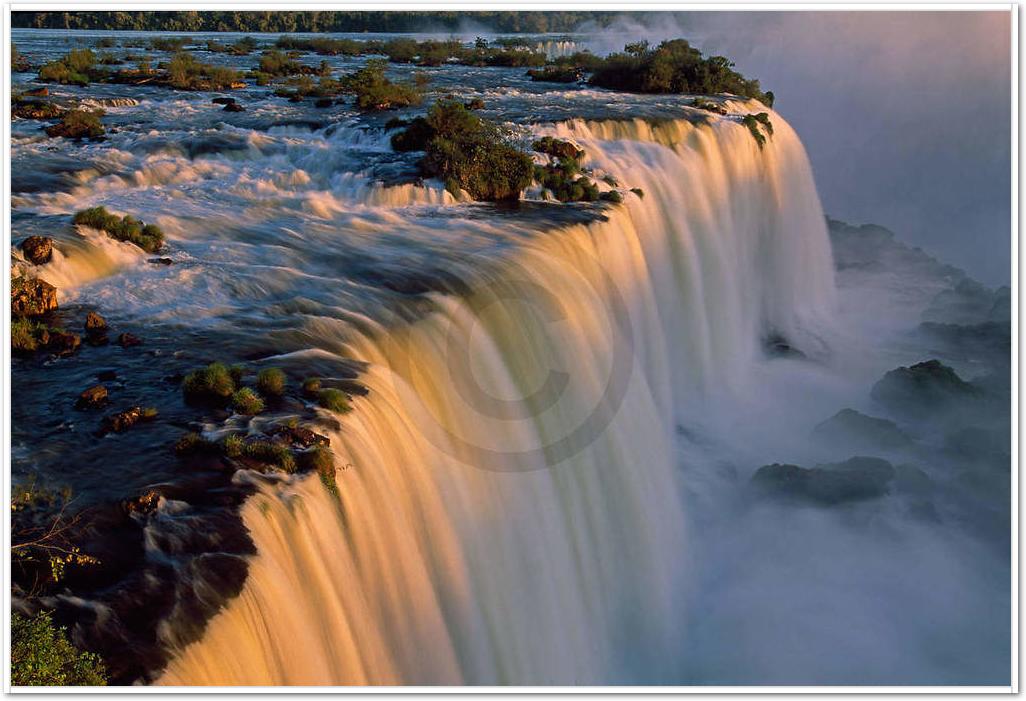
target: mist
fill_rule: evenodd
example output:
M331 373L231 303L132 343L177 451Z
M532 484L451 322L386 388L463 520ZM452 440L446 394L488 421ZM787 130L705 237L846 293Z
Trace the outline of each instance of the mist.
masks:
M646 38L654 42L683 35L706 53L728 55L744 75L756 78L777 97L775 107L795 128L808 151L825 211L833 217L857 223L879 223L989 285L1008 284L1010 279L1011 165L1010 13L1006 12L907 12L887 11L729 12L709 11L625 17L588 43L595 52L620 50L625 42Z

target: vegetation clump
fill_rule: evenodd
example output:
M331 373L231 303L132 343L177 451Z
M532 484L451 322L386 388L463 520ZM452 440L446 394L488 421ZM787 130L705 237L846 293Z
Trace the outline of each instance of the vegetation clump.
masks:
M26 72L31 70L31 66L27 58L19 52L15 44L12 42L10 51L11 61L11 68L12 72Z
M345 91L355 96L357 107L363 110L387 110L419 105L423 98L423 88L426 83L426 77L418 73L413 82L396 83L389 80L385 74L387 63L384 59L370 59L361 69L344 77L341 83Z
M203 63L186 51L177 51L167 66L167 78L169 86L181 90L222 90L240 86L242 78L240 73L230 68Z
M682 93L703 94L730 93L760 100L772 107L772 94L762 92L758 80L750 80L733 70L734 64L724 56L705 57L684 39L663 41L654 49L646 42L628 44L623 52L612 54L594 65L588 83L594 86L639 93Z
M305 66L287 54L277 50L264 51L260 58L257 70L260 73L275 77L281 77L304 73L305 72L314 72L312 68Z
M175 444L174 449L175 453L182 456L200 454L212 454L217 452L217 444L204 438L199 433L193 432L189 432L182 435Z
M244 444L242 452L243 456L253 460L271 465L288 473L294 473L297 468L296 459L288 446L280 443L264 440L256 440Z
M96 55L88 48L72 50L64 57L45 64L39 70L38 77L41 81L84 86L88 84L97 77L95 66L97 61Z
M213 403L221 405L225 405L235 392L236 383L227 367L223 363L215 362L204 368L195 370L187 374L183 381L182 387L186 402L191 403Z
M299 454L302 468L306 471L316 471L323 485L334 495L338 496L338 491L335 474L335 469L333 453L327 446L317 445Z
M104 113L102 109L92 110L77 109L64 112L60 122L45 129L46 134L52 138L61 137L76 140L99 140L105 135L105 128L100 120Z
M253 415L261 413L265 407L263 400L251 388L245 387L234 392L232 396L232 406L236 413L243 415Z
M344 413L350 410L351 406L347 396L342 390L331 388L326 388L319 391L317 395L318 404L322 407L337 413Z
M768 113L762 113L745 115L742 119L742 123L749 131L755 140L761 150L764 146L766 142L766 137L759 128L762 127L765 131L767 135L772 136L773 132L773 128Z
M598 187L588 178L580 174L581 169L580 160L585 154L570 142L550 137L545 137L534 142L531 148L550 157L546 165L534 165L533 179L548 193L560 202L575 202L579 201L594 202L600 199Z
M266 368L259 371L257 378L257 388L261 394L267 397L281 397L284 393L287 379L285 374L280 368Z
M476 115L459 102L448 100L437 102L430 108L426 117L418 117L404 130L393 135L391 142L396 151L424 150L425 155L419 164L424 175L440 178L451 192L466 190L477 201L502 201L518 199L523 189L530 185L533 172L533 165L530 156L509 143L495 124Z
M526 74L534 81L538 82L569 83L576 83L583 79L583 71L580 67L571 65L554 65L546 65L542 68L528 70Z
M104 207L100 206L78 212L73 219L73 224L88 226L105 232L116 240L134 244L150 254L157 251L163 246L164 236L162 231L157 225L144 223L128 215L122 217L109 213Z
M301 388L302 394L308 398L316 398L321 389L321 382L319 378L308 378L303 381Z
M96 654L79 650L72 645L68 639L64 628L55 625L49 612L43 611L30 618L13 611L11 622L11 684L17 686L100 686L106 684L106 670L101 660Z

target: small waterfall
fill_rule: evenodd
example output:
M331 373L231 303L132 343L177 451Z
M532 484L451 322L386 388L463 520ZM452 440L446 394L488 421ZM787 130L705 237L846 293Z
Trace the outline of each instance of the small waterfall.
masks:
M767 332L780 333L809 353L822 352L826 318L833 302L832 263L824 222L804 149L786 122L774 115L774 135L762 150L740 124L727 118L700 127L680 120L653 127L644 122L569 122L538 130L577 141L588 153L589 165L645 192L609 209L607 221L569 227L526 241L511 256L476 274L463 295L433 295L431 310L410 326L365 329L348 340L348 355L369 363L363 379L370 391L330 436L337 463L337 497L312 478L265 486L244 505L243 517L258 549L244 591L210 622L203 639L179 651L158 681L163 684L575 684L679 682L687 613L681 605L689 582L688 536L674 447L676 427L723 393L741 386Z

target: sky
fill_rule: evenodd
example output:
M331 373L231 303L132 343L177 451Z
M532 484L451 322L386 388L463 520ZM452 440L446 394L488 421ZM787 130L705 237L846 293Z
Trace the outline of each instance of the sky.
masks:
M776 95L775 109L792 124L806 146L826 214L849 222L880 224L896 232L902 240L922 248L989 285L1009 284L1011 276L1011 21L1009 12L792 11L770 12L713 12L653 13L653 21L641 26L627 20L608 34L609 50L619 49L635 35L654 40L684 36L705 53L728 55L746 77L756 77Z

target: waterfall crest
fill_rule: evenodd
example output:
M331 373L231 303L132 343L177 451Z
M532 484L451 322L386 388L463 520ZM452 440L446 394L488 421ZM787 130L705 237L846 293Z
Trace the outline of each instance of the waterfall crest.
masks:
M822 212L803 147L784 120L773 114L774 135L761 150L741 123L726 118L710 124L570 121L536 131L574 140L588 153L588 165L644 192L609 210L607 221L564 228L524 242L509 257L474 277L464 295L431 295L429 312L403 328L366 328L348 340L347 355L370 364L362 380L370 390L330 435L337 462L337 497L314 478L263 485L242 510L258 551L242 593L210 621L203 639L177 652L159 684L578 684L678 682L686 613L681 605L688 579L687 523L674 447L677 428L724 394L741 387L766 334L779 334L810 355L823 352L834 291L831 255Z

